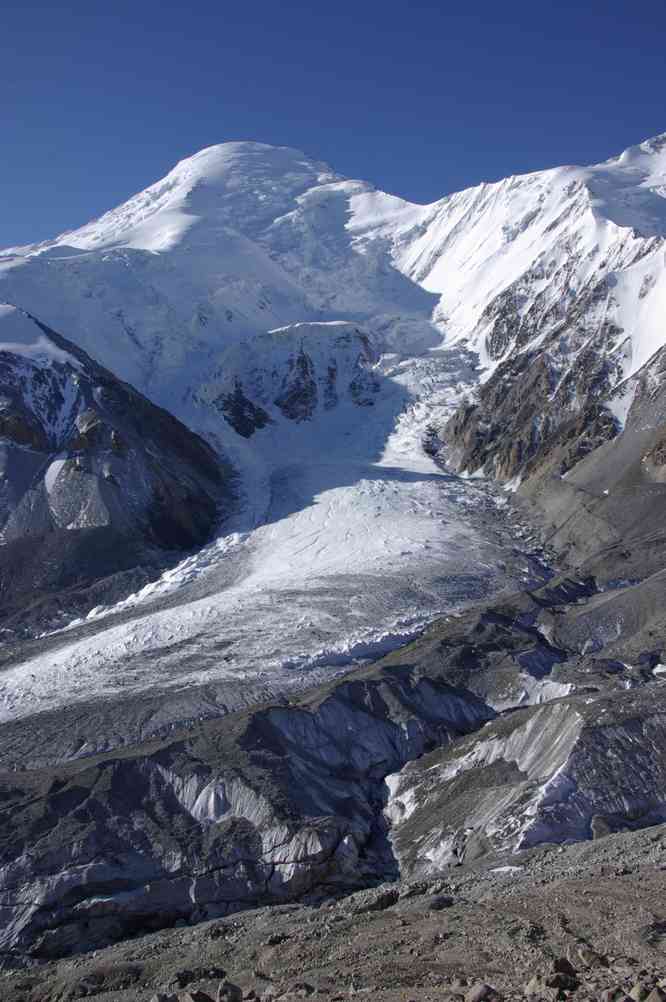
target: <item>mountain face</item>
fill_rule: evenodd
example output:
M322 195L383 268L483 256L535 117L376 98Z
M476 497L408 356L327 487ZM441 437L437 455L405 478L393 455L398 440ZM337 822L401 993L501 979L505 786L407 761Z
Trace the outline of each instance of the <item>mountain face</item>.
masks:
M407 359L443 343L464 346L478 355L483 387L459 411L447 429L460 468L509 479L549 462L555 452L562 471L616 430L614 394L663 343L666 138L661 136L629 149L617 158L591 168L565 167L480 185L423 207L377 191L365 182L349 181L297 151L251 143L230 143L206 149L177 165L166 178L91 224L40 245L6 251L0 257L0 294L70 336L94 357L194 426L225 438L198 393L207 373L224 365L224 349L253 340L254 334L298 322L345 321L363 326L374 338L377 351Z
M36 247L13 249L0 254L0 296L25 308L205 438L236 472L239 504L215 541L149 585L133 588L118 602L98 601L93 619L76 623L55 653L31 648L2 679L7 718L101 695L121 697L130 683L137 698L164 698L157 727L284 693L307 678L379 654L412 635L439 610L543 572L536 560L514 551L503 528L489 536L482 530L496 501L477 487L446 476L420 445L433 418L430 401L447 416L459 397L458 384L471 378L471 355L463 345L438 353L441 335L432 317L437 299L394 266L394 252L403 231L412 232L425 211L359 182L345 180L298 152L249 142L212 147L177 165L165 179L88 226ZM113 731L121 742L146 737L143 714L126 713ZM107 737L97 724L85 726L81 746Z
M530 851L541 843L589 839L663 822L665 654L663 511L666 452L666 137L662 135L593 168L566 167L484 184L421 207L343 177L295 150L240 142L211 147L178 164L163 180L86 226L39 245L0 252L0 320L0 517L4 626L31 629L32 639L0 648L0 795L8 817L0 847L1 950L43 960L184 920L194 922L264 903L324 899L370 882L422 877Z
M508 248L488 260L488 273L503 280L484 304L474 334L489 374L474 399L464 403L446 427L446 437L454 445L458 468L483 471L504 480L526 476L543 469L564 475L578 460L618 432L630 403L626 386L663 344L663 312L666 301L664 250L666 235L666 137L662 136L625 151L619 158L586 170L565 168L503 183L494 195L505 194L509 204L528 198L512 226L505 221L500 229ZM491 222L496 240L500 231L496 219Z
M414 214L418 208L373 191L370 185L342 180L324 165L309 161L300 152L250 143L233 143L207 149L178 165L165 179L90 225L41 246L6 252L0 259L1 295L20 304L29 301L34 312L56 329L74 331L77 343L157 402L197 424L206 424L206 415L193 406L192 397L211 370L225 366L224 350L244 344L257 334L298 322L347 321L363 326L369 316L387 344L392 338L432 346L440 340L430 322L433 298L393 268L382 237L353 235L347 225L351 205L359 205L361 226L364 214Z
M143 584L163 566L167 555L204 544L231 503L231 473L206 443L90 359L82 351L20 309L0 305L0 543L3 561L0 573L1 609L7 638L32 621L44 626L123 593L130 585Z
M309 421L322 412L330 411L345 402L361 407L372 407L379 390L379 380L375 370L378 357L367 334L351 324L331 322L316 324L296 324L249 338L240 346L234 346L222 354L217 365L197 392L196 403L216 409L237 434L248 439L257 431L281 419L297 422Z

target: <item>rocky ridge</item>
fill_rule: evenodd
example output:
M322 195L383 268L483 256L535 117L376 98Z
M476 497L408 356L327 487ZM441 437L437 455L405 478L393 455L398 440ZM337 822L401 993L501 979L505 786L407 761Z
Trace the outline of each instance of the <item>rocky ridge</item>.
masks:
M0 577L0 612L6 640L52 627L145 583L179 555L206 542L233 507L233 478L231 469L203 440L89 358L84 352L28 314L9 305L0 305L0 544L3 556Z
M663 196L666 173L666 137L658 136L624 152L619 158L578 173L572 169L569 183L564 188L564 209L554 220L551 215L564 175L555 171L516 180L526 188L530 182L540 191L526 220L528 231L541 228L541 241L532 244L530 265L485 303L480 320L468 336L478 344L486 369L480 383L447 424L443 437L449 442L451 458L459 470L478 471L504 481L521 481L538 474L564 476L577 462L620 431L630 402L629 389L663 346L663 250L666 239L666 202Z

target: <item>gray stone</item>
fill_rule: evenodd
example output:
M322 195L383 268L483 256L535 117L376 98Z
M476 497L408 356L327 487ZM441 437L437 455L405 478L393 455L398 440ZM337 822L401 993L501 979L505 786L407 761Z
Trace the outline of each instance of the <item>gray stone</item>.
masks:
M524 991L525 995L529 996L538 995L543 987L545 987L544 979L539 975L535 975L526 983Z
M585 944L579 944L576 948L576 954L580 961L584 966L589 968L604 967L608 967L608 962L606 957Z
M216 995L216 1002L243 1002L243 994L241 988L228 980L224 980L219 984Z
M559 989L549 985L543 976L535 975L530 980L525 987L524 992L525 996L549 1000L558 998L559 993Z
M452 907L454 904L454 899L447 895L439 894L428 900L428 907L434 911L440 911Z
M577 975L576 969L572 963L565 957L557 957L552 963L551 968L553 972L573 976Z
M384 886L378 888L358 893L345 901L345 907L352 916L377 911L382 911L395 905L399 898L399 890L397 886Z
M472 986L465 995L465 1002L485 1002L485 1000L500 1000L501 996L493 987L485 983L479 982Z

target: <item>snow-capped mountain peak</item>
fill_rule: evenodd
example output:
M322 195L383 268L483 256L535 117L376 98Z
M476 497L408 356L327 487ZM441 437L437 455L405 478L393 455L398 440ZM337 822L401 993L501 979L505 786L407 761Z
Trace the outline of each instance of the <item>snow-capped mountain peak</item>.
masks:
M117 247L125 247L160 252L179 244L191 228L201 223L232 226L237 224L249 235L291 207L293 199L313 185L340 180L326 164L310 160L298 150L253 142L229 142L208 147L181 161L162 179L87 225L39 246L40 253L59 246L88 250Z
M605 164L614 164L638 166L648 169L652 173L658 171L663 173L666 168L666 131L647 139L641 143L633 145L624 150L618 157L611 158Z
M189 406L201 372L215 366L219 350L254 337L258 333L300 322L340 321L370 325L383 345L430 347L442 339L430 321L435 299L400 273L391 263L392 221L413 220L415 206L376 192L369 183L344 180L325 165L296 150L255 143L228 143L208 148L181 162L163 179L90 224L45 243L0 254L0 282L14 301L47 318L55 329L73 331L85 349L156 400L191 421Z
M371 336L376 354L404 360L456 343L477 353L486 379L504 361L536 347L575 315L580 320L553 351L560 380L594 330L605 330L602 356L613 355L606 391L638 369L665 339L661 326L664 270L660 254L666 234L666 145L663 134L633 147L605 163L587 167L566 166L479 185L423 207L379 191L366 182L347 180L296 149L238 141L209 147L177 164L166 177L94 222L38 246L0 255L0 285L4 295L72 336L95 357L181 417L206 431L209 418L192 407L211 371L219 371L225 351L255 340L258 334L299 323L343 322L360 325Z

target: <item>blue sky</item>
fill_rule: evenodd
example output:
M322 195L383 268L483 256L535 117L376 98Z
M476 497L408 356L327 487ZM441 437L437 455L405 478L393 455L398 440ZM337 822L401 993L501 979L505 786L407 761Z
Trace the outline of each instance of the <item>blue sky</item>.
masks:
M380 187L420 202L478 182L566 162L596 162L666 128L666 5L662 2L549 3L545 0L470 3L312 2L171 2L74 0L66 4L4 3L0 51L0 246L42 239L89 220L165 174L175 162L202 147L231 139L252 139L302 148L346 175L371 180Z

